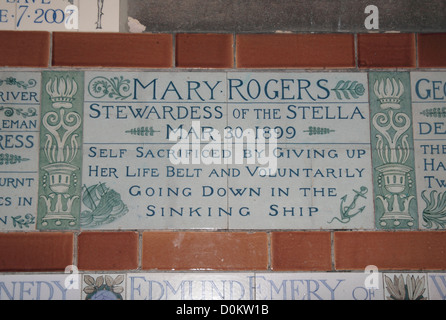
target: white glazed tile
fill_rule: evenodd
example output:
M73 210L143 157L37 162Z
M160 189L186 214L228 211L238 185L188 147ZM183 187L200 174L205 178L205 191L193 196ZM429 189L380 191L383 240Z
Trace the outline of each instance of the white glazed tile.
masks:
M9 3L5 0L1 0L0 3L0 30L15 30L16 28L16 4L14 3Z
M244 129L267 130L279 127L278 142L295 143L328 143L332 142L361 143L370 141L367 78L365 73L278 73L230 72L228 76L228 125L234 128L239 127ZM353 84L352 90L335 90L339 85L345 83L349 84L348 88ZM359 94L354 93L354 87Z
M119 74L103 72L99 73L86 73L86 82L87 86L85 99L83 185L88 187L103 183L109 188L119 194L121 199L127 207L128 213L105 228L151 228L155 229L186 228L225 228L227 224L226 210L227 202L225 197L212 196L209 185L218 190L226 190L227 178L216 178L211 171L227 167L219 158L220 164L208 163L210 150L221 151L221 134L226 126L224 86L224 73L125 73ZM178 159L178 152L191 155L187 159ZM181 133L180 139L171 137L176 133ZM212 92L207 83L213 88L222 87Z
M207 144L214 133L222 136L227 123L226 119L225 94L225 73L205 73L149 72L139 73L125 72L117 74L113 72L86 72L85 79L85 121L84 134L98 143L104 142L125 143L176 143L175 132L179 133L181 128L185 131L180 137L188 139L191 143L201 139L203 144Z
M227 224L226 214L221 214L218 210L227 210L226 199L221 197L212 197L205 186L211 184L214 189L226 190L226 180L209 179L210 168L202 165L173 165L168 158L152 158L145 155L166 155L169 151L165 146L153 145L136 146L116 145L112 148L103 149L107 155L117 156L117 158L99 158L101 145L92 145L84 146L83 175L82 180L83 188L82 197L81 228L122 229L206 229L225 228ZM114 208L109 212L95 216L102 211L97 207L102 196L112 201Z
M446 274L444 273L430 273L427 275L428 277L429 300L446 300Z
M0 290L0 300L79 300L81 296L80 287L80 275L54 274L18 274L16 275L0 275L0 282L2 290Z
M374 229L374 212L373 189L371 154L370 148L367 144L349 145L328 145L324 148L319 147L314 149L321 156L316 156L312 161L313 177L312 184L313 200L312 205L319 209L314 219L317 219L319 227L330 229Z
M229 179L229 184L241 190L250 187L251 196L231 196L229 200L230 206L241 206L252 207L250 215L231 217L231 228L243 227L254 228L276 228L293 229L331 227L329 223L340 206L339 198L348 190L336 190L352 180L335 177L330 178L327 169L342 170L342 174L348 175L347 170L354 171L358 166L365 177L357 179L358 189L363 186L371 190L370 132L367 84L367 75L363 73L278 73L230 72L228 76L228 126L235 132L248 132L249 128L255 133L255 137L270 136L269 131L274 128L278 129L277 148L273 139L265 139L266 149L280 150L281 157L277 159L278 173L288 171L292 176L281 178L249 174L244 166L232 165L233 168L242 170L242 178ZM354 225L354 228L369 228L373 226L369 217L373 218L373 202L370 196L366 204L370 208L366 219ZM261 159L251 157L251 172L257 167L263 172L273 161L265 161L263 166L259 164ZM347 157L344 152L347 147L356 152L366 150L359 161ZM339 158L330 158L333 153L340 154ZM280 186L284 191L278 196ZM320 154L324 154L324 158L319 160ZM301 171L298 176L293 172Z
M294 146L278 145L273 150L277 158L277 169L273 167L273 163L260 164L259 162L252 164L246 163L249 158L245 158L245 164L239 165L230 165L229 167L238 177L228 179L229 207L234 209L235 214L230 217L229 228L234 229L255 229L259 228L274 229L295 229L308 228L313 224L310 215L312 211L312 197L304 194L306 188L311 188L312 179L307 176L311 170L311 146L305 145ZM261 149L256 150L258 156ZM269 153L269 145L266 152Z
M255 277L253 273L135 273L127 275L127 300L253 300L255 295L254 288Z
M33 2L25 3L17 3L16 24L16 30L30 30L59 31L77 31L72 23L76 18L75 7L78 7L78 0L50 0L48 1L43 1L32 3ZM76 6L74 7L68 7L70 6Z
M79 10L80 14L79 29L80 31L99 32L119 32L120 12L120 0L99 0L95 1L89 0L80 0L80 5Z

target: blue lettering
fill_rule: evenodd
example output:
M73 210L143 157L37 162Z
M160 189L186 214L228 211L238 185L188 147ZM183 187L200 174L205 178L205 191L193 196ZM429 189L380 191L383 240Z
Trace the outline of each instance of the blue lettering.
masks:
M425 89L423 96L422 93L420 91L420 86L421 82L425 82L429 83L429 80L427 79L421 79L417 81L415 88L416 93L419 98L424 100L429 98L431 93L429 89Z
M0 9L0 23L6 23L8 22L7 15L8 14L8 10L4 9Z
M318 94L318 99L326 99L328 98L330 94L330 90L329 90L325 87L322 85L322 82L328 83L328 80L324 79L320 79L319 81L318 79L317 86L326 92L326 95L324 96L322 96Z

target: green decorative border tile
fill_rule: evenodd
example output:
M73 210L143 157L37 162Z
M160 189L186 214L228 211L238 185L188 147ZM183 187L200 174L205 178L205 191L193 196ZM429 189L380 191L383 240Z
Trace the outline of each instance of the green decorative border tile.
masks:
M408 72L370 72L369 77L371 120L372 159L374 171L375 210L375 224L378 229L416 229L418 225L417 200L416 196L412 120L410 80Z
M51 229L62 230L79 228L79 215L80 209L82 154L83 92L84 72L42 72L42 111L40 139L40 170L38 216L37 223L38 229Z

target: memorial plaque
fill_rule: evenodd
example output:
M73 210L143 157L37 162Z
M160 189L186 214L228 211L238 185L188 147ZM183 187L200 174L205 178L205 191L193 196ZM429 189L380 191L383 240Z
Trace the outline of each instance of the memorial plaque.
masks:
M445 229L446 225L446 163L445 159L446 151L446 72L411 72L414 127L415 158L417 181L416 185L418 197L418 210L420 217L420 227L427 229Z
M81 228L110 229L242 229L373 228L373 208L367 80L366 73L289 73L161 72L133 73L87 72L85 81L84 130Z
M12 230L17 231L34 229L36 222L38 178L39 148L40 113L40 72L0 72L0 230Z

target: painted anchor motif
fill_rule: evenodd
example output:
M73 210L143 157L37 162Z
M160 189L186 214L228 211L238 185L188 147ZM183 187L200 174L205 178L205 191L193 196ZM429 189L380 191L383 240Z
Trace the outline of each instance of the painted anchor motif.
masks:
M345 202L347 201L347 195L343 196L341 199L340 209L341 219L337 218L339 217L335 217L329 222L330 224L335 220L336 220L344 224L348 223L355 216L361 213L365 210L365 206L363 206L353 213L351 213L356 207L358 199L361 198L367 199L366 195L368 191L368 188L364 186L360 187L360 191L354 190L353 191L355 194L351 203L347 206L345 206Z

